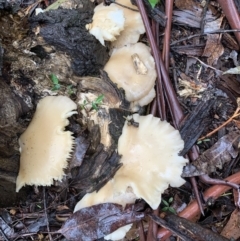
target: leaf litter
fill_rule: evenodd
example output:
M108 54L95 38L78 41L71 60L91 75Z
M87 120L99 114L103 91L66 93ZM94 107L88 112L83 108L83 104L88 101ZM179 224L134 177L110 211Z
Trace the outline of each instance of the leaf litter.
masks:
M198 170L198 176L202 173L217 172L226 164L237 157L238 151L238 147L236 143L239 141L239 134L233 134L235 130L232 126L223 129L230 133L221 138L216 142L216 135L214 138L210 138L210 143L203 142L199 145L200 149L203 154L193 163ZM200 47L201 51L200 51L195 55L201 57L204 51L205 53L205 57L208 65L211 66L217 64L218 60L221 60L223 49L224 46L226 49L226 44L221 45L219 37L210 41L207 36L207 42ZM111 206L107 206L113 211L113 213L109 212L110 217L104 216L96 217L96 221L94 215L94 222L89 215L89 223L93 222L93 230L88 231L90 232L89 237L98 237L96 233L96 225L100 225L98 226L101 227L99 238L106 230L113 229L110 225L107 229L106 227L107 223L112 223L112 216L115 218L122 215L124 211L119 208ZM223 91L229 95L233 102L237 100L235 97L239 96L238 90L239 88L238 76L231 78L227 74L225 79L223 75L217 78L217 82L221 82L224 87L222 87ZM190 13L184 10L181 14L184 14L184 17L191 16L191 21L188 21L188 23L184 22L184 24L192 24L191 27L195 27L200 28L201 16L194 16L193 12ZM181 100L183 104L189 104L186 106L192 108L191 104L199 105L199 100L196 101L197 98L201 99L203 96L193 96L187 96L185 100ZM80 166L86 153L88 148L88 142L84 147L84 152L77 154L76 163L74 163L74 167ZM85 221L78 217L81 214L76 214L76 218L74 215L68 219L71 221L78 227L82 225L86 230L87 228L81 223ZM72 223L67 221L60 230L63 234L71 236L67 230L69 226L74 228L71 224ZM233 230L237 228L237 226L233 226L230 222L238 222L238 218L236 213L233 214L229 221L232 226ZM213 22L218 20L217 24L219 25L222 16L220 16L219 20L215 18L209 26L211 31L216 22ZM217 117L216 110L213 106L208 112L205 118L208 118L214 111ZM193 1L186 1L185 9L187 5L191 6L191 10L195 8L195 5ZM209 77L203 76L202 80L211 80L212 72L208 70L207 75L208 73ZM237 238L237 235L231 235L231 229L227 231L228 235L227 238L231 238L233 236ZM197 86L199 80L193 73L192 81L196 81ZM37 231L41 229L41 225L36 225L34 231L38 232ZM213 14L209 12L206 19L208 20L209 16L213 18ZM189 56L191 52L187 52L183 50L182 53ZM7 227L5 222L1 222L1 227ZM185 2L183 1L176 1L177 6L180 8L179 2ZM201 131L206 133L207 126L206 126ZM8 235L10 234L9 229L4 229ZM192 50L196 49L196 45L192 45ZM189 75L192 75L192 65L191 67ZM28 212L22 206L22 211ZM222 121L220 114L219 116L220 120L217 124ZM83 240L88 240L85 235ZM101 220L104 224L98 224ZM230 35L230 39L229 41L234 38ZM226 226L226 230L230 228L229 226ZM75 235L74 240L78 240ZM69 201L68 206L72 205ZM207 51L213 49L216 51ZM195 174L191 172L190 176ZM178 17L177 21L181 21ZM221 68L221 66L218 65L217 67ZM190 85L195 83L190 82ZM52 194L49 190L49 194L53 195ZM85 210L86 214L89 212ZM223 36L227 36L224 33ZM116 214L114 208L116 208ZM84 218L85 213L82 217ZM218 47L218 42L220 44ZM211 149L209 147L212 145ZM210 160L209 164L207 162ZM222 235L223 234L225 236L223 231ZM99 209L100 215L101 213ZM217 142L214 144L212 143ZM191 146L192 144L188 145ZM206 68L206 66L203 67Z
M90 241L101 238L121 227L128 224L138 221L142 220L144 217L144 212L139 212L134 210L134 205L129 205L124 211L122 206L117 204L109 203L104 203L85 208L82 209L76 212L64 223L62 227L58 232L64 235L68 240L75 241Z

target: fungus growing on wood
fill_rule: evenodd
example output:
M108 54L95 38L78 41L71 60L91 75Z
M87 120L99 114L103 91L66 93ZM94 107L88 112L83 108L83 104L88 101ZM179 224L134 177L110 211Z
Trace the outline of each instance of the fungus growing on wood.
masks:
M97 6L94 10L94 14L92 23L86 25L86 29L100 41L103 46L104 44L104 40L113 42L112 45L115 48L119 48L124 46L124 45L137 43L141 34L145 33L145 28L141 16L139 12L133 10L138 10L138 8L129 1L131 0L118 0L115 2L127 7L123 7L119 5L114 3L110 4L110 6L106 6L102 3Z
M184 143L178 131L175 129L168 123L150 115L144 116L140 116L134 113L133 117L134 121L139 123L139 128L128 124L128 120L125 123L122 134L119 139L118 146L118 153L123 156L120 161L123 165L117 172L114 177L114 188L120 192L124 193L130 186L136 196L143 199L154 209L158 207L161 201L161 194L168 188L169 184L173 187L180 187L185 181L181 177L183 167L187 162L188 160L177 154L184 148Z
M119 49L114 49L112 54L104 69L108 74L110 79L120 87L124 89L126 98L130 102L134 102L136 103L150 93L154 87L156 76L155 63L153 58L150 52L150 48L142 43L135 43L137 44L125 46ZM138 58L138 62L133 61L133 56L136 56L137 53ZM149 101L144 101L144 104L148 104L152 99L151 97ZM139 68L143 68L142 72Z
M113 41L112 46L115 48L119 48L124 46L124 45L137 43L139 39L140 35L145 33L145 28L143 23L142 18L139 12L131 10L132 9L139 10L136 6L132 4L130 0L116 0L115 2L125 6L127 7L122 7L113 3L110 6L114 5L117 6L123 10L125 19L124 28L124 29L114 42Z
M64 131L64 129L69 123L67 118L76 113L77 105L72 100L65 96L48 96L39 101L35 114L30 124L26 130L21 136L19 140L21 156L20 159L20 168L16 183L16 189L17 193L24 185L41 185L48 186L53 184L53 179L61 181L65 171L63 169L67 167L67 160L70 156L70 152L72 151L74 140L70 131Z
M109 148L113 144L117 143L117 141L121 133L124 122L124 118L119 116L130 114L126 111L124 115L122 109L129 109L130 104L125 100L123 91L117 88L115 84L108 78L106 73L104 72L101 78L93 77L75 77L74 79L78 84L79 90L77 94L77 98L76 102L81 106L82 119L84 124L93 122L94 124L99 126L101 135L101 143L104 144L105 148ZM92 108L92 103L97 100L99 96L103 96L101 103L99 103L97 110ZM86 103L84 106L84 102Z
M127 117L123 130L118 142L118 151L122 156L120 161L123 165L116 173L113 179L106 184L100 191L87 194L78 203L75 208L75 212L82 208L97 204L109 202L120 204L124 206L128 203L134 203L137 198L143 198L154 210L158 207L161 201L161 194L168 188L169 184L173 187L180 187L185 181L181 177L183 167L188 160L177 154L184 148L184 143L180 136L179 132L168 123L150 115L142 116L135 114L131 117ZM124 237L130 226L122 227L106 237L113 240L118 240Z
M116 39L116 38L124 28L124 24L125 20L123 12L120 8L115 5L105 6L102 3L95 7L94 11L93 22L89 24L86 25L86 29L99 40L102 45L104 45L104 40L111 41L117 40Z

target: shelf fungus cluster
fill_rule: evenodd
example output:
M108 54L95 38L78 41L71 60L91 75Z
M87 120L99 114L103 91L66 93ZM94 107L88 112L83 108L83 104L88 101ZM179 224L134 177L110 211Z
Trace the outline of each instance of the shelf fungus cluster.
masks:
M110 6L106 6L102 3L97 6L94 10L94 15L91 23L86 25L87 30L93 35L100 41L103 46L105 41L111 41L113 47L123 47L124 45L136 43L138 41L141 34L145 33L144 25L140 14L137 10L137 7L131 4L130 0L116 0L115 3L110 4ZM119 2L122 6L118 5Z
M21 156L20 159L20 168L16 183L16 190L17 192L25 185L48 186L53 184L53 179L58 180L62 180L64 173L64 169L68 165L67 161L73 148L74 140L70 131L64 131L64 129L69 123L67 118L76 113L77 105L72 100L65 96L48 96L39 101L36 111L32 120L25 132L21 136L19 140Z
M123 130L118 142L118 152L122 157L120 161L123 165L116 173L113 179L108 182L100 191L87 194L79 202L75 207L75 211L96 204L108 202L114 202L124 206L128 203L134 203L136 199L143 198L154 210L158 207L161 201L161 195L169 186L176 187L183 185L185 181L181 177L183 167L188 161L178 154L183 149L184 143L180 136L179 132L168 123L150 115L144 116L140 116L135 113L132 117L128 117L124 125ZM104 239L119 240L125 236L126 232L130 229L131 225L127 225L118 229ZM131 118L138 124L132 125Z
M100 4L96 7L92 22L86 26L90 33L94 35L102 44L104 44L104 40L113 42L111 43L112 49L110 58L103 69L108 73L111 80L120 88L124 88L126 100L131 103L130 109L133 111L138 111L140 107L147 105L155 98L155 91L154 86L157 75L156 73L154 60L150 52L150 48L142 43L137 43L141 34L145 33L145 29L140 14L137 10L137 7L133 5L130 0L118 0L108 6L104 6L104 3Z

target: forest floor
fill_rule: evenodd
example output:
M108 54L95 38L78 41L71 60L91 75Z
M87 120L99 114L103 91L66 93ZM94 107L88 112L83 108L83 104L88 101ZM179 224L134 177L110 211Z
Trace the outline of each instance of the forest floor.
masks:
M114 217L109 231L126 224L129 211L134 225L123 240L139 240L143 241L162 240L221 240L240 240L240 214L239 210L240 202L239 190L240 178L239 150L240 132L240 69L239 65L240 25L240 2L231 0L205 1L190 0L160 1L152 10L147 1L136 0L140 12L147 32L141 36L139 41L151 47L157 70L156 97L148 107L141 110L145 114L150 113L159 118L165 119L179 131L185 143L184 149L180 154L189 159L191 164L184 168L182 176L187 180L183 186L176 188L169 187L163 194L159 208L152 212L142 201L129 207ZM99 131L88 125L84 126L80 116L71 116L68 130L72 131L78 143L69 161L70 165L63 181L49 187L24 187L19 194L15 194L15 179L17 175L20 157L18 139L28 125L35 111L38 101L43 97L49 95L66 95L77 102L83 86L79 87L84 76L102 77L109 87L109 81L101 71L108 59L109 45L103 46L91 36L89 40L92 44L85 48L83 42L78 49L71 41L75 35L82 41L85 37L77 32L91 21L93 8L97 3L76 0L64 5L68 10L51 10L55 13L38 17L34 17L37 6L46 9L55 1L27 1L0 1L0 119L0 176L1 193L0 198L0 240L96 240L96 230L103 232L96 222L86 222L87 217L83 212L73 216L74 207L85 193L97 190L109 180L119 168L118 157L113 147L106 152L99 142ZM82 4L85 11L78 26L70 24L75 15L74 9ZM88 229L87 234L79 233L70 234L69 221L77 221L76 229ZM102 206L88 211L91 218L97 219L102 207L108 213L109 206ZM116 93L121 96L120 92L110 86L105 96ZM99 166L105 167L96 178L91 170L99 171ZM98 92L95 104L100 107L101 97ZM85 173L85 177L78 181L79 173ZM110 207L119 212L118 205ZM82 57L84 50L90 57ZM108 162L114 158L114 165ZM85 90L92 87L85 85ZM96 164L88 164L92 161Z

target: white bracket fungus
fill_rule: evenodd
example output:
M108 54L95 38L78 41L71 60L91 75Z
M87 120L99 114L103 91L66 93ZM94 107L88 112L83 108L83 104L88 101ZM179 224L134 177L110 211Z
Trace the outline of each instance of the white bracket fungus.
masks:
M94 10L93 22L91 23L86 25L86 29L99 40L102 45L105 45L103 40L112 41L116 40L116 38L124 28L124 24L125 20L124 15L122 10L115 5L105 6L104 7L103 3L97 6Z
M130 186L136 196L143 199L154 209L158 207L161 201L161 194L168 188L169 184L173 187L178 187L184 184L185 180L181 178L183 166L187 163L188 160L177 154L184 148L184 143L178 131L168 123L150 115L144 116L140 116L134 113L133 117L134 121L139 123L139 127L137 128L126 121L121 135L118 142L118 153L123 156L120 161L123 165L117 172L114 177L114 188L120 192L124 193Z
M142 43L135 43L137 44L129 45L125 46L119 49L114 49L112 54L104 69L108 74L110 79L117 84L119 88L124 88L125 92L126 99L130 102L135 102L135 105L142 103L146 104L150 103L155 96L154 84L157 76L155 68L155 63L153 58L150 52L150 48ZM136 62L134 57L134 64L131 56L138 56L138 62L141 62L137 65L141 67L141 71L137 67L136 71ZM138 103L143 97L145 101ZM149 94L149 98L145 97ZM143 74L139 74L139 71Z
M113 3L108 6L106 6L102 3L97 6L94 10L93 20L92 23L86 25L87 30L93 35L100 41L103 46L104 44L104 40L113 42L111 46L118 48L128 44L132 44L137 43L141 34L145 33L145 28L140 14L138 11L134 11L127 8L131 8L137 10L138 8L131 4L130 0L117 0L116 2L122 5L127 6L125 7L121 6Z
M48 96L39 101L36 111L31 122L25 132L21 136L19 140L21 156L20 159L20 168L16 183L16 189L17 193L24 185L44 185L48 186L53 184L53 179L57 180L61 180L64 174L64 170L63 169L67 167L67 158L69 158L73 147L74 142L71 131L64 131L64 129L69 123L67 118L76 113L77 105L72 100L65 96Z
M82 208L102 203L111 202L123 205L124 207L128 203L134 203L137 198L143 198L154 210L158 207L161 201L161 194L168 188L169 184L173 187L178 187L184 184L185 180L181 178L182 170L188 160L177 154L183 149L184 143L180 136L179 132L168 123L150 115L142 116L135 114L131 117L127 117L122 134L119 139L118 146L118 152L122 155L121 162L124 165L118 170L113 179L108 182L100 191L87 194L76 205L74 212ZM131 226L127 225L117 230L105 238L116 240L123 238ZM131 118L133 118L134 125L131 125Z
M116 2L127 7L122 7L113 3L112 5L118 6L123 10L125 19L124 29L114 42L112 43L112 47L117 48L123 47L124 46L128 44L133 44L138 42L140 35L145 33L145 28L143 23L142 18L139 12L131 10L132 9L139 10L136 6L132 4L130 0L116 0Z

